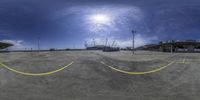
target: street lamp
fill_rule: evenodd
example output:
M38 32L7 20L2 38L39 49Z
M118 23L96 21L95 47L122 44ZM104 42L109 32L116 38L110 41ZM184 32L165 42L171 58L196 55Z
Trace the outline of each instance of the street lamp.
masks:
M38 46L38 52L40 52L40 36L38 36L38 42L37 40L38 44L37 43Z
M134 54L134 45L135 41L134 38L135 40L135 35L136 31L134 30L132 30L133 39L132 42L132 54Z

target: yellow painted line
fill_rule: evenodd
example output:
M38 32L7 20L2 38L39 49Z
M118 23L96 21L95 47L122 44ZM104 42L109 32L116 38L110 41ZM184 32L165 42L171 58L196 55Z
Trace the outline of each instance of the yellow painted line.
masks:
M192 63L184 62L176 62L174 63L181 64L190 64Z
M186 62L186 58L185 56L182 62L184 65Z
M188 62L186 62L186 56L184 56L183 60L180 62L176 62L174 63L183 64L191 64Z
M164 69L169 66L175 63L175 61L173 61L171 62L166 65L156 69L148 71L140 72L131 72L118 69L106 64L107 63L101 62L101 63L106 66L118 72L125 73L123 74L137 75L148 74L157 72Z
M191 64L188 62L186 62L186 56L182 59L184 60L179 61L175 61L174 63L181 64ZM168 61L166 62L171 62L169 61Z
M74 62L73 61L71 62L67 65L60 68L59 69L48 72L42 73L30 73L19 71L9 67L10 66L4 65L6 64L0 63L0 65L1 65L5 68L13 72L24 75L31 76L41 76L53 74L57 72L61 71L73 64Z

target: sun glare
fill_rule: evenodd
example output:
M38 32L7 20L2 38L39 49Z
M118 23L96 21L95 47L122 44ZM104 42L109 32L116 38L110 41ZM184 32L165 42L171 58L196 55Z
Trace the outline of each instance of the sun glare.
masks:
M98 24L108 24L110 21L110 17L106 15L102 14L94 14L96 15L92 15L90 18L93 23Z

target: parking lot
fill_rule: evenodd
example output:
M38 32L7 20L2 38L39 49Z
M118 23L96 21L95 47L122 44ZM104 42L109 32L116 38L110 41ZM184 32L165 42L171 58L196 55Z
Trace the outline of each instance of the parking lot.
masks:
M199 69L200 54L196 53L166 53L158 52L136 51L134 55L129 51L112 52L90 51L54 51L52 52L20 52L0 53L0 98L3 100L71 100L198 100L200 97L200 67Z

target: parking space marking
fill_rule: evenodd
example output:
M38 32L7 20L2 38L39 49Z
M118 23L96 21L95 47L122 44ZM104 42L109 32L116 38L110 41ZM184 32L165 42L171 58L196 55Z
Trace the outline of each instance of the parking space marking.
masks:
M185 56L182 63L185 64L186 62L186 56Z
M16 70L0 62L0 66L1 65L5 68L13 72L24 75L31 76L43 76L53 74L63 70L68 67L72 65L74 62L73 60L72 62L71 62L65 66L62 67L56 70L50 71L51 72L39 73L29 73Z
M173 61L169 63L168 64L153 70L141 72L131 72L123 70L118 69L107 64L103 62L101 62L102 64L112 69L113 70L117 71L118 72L125 73L123 74L137 75L148 74L157 72L162 70L175 63L175 61Z

